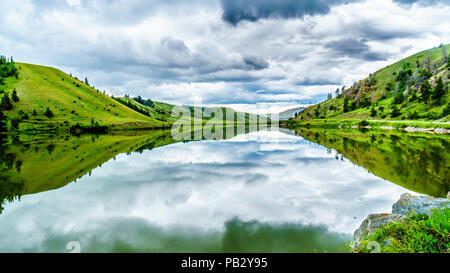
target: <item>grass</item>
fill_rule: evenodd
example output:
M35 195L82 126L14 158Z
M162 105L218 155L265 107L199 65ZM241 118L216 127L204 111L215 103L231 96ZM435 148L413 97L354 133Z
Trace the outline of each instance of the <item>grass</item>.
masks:
M183 114L182 120L187 120L191 119L193 123L198 125L202 124L205 125L209 122L217 123L218 122L228 125L234 125L240 123L257 123L259 116L253 114L238 112L233 109L225 107L199 107L187 106L188 108L165 103L153 101L154 106L152 107L138 103L133 98L114 98L124 104L130 104L140 109L140 111L146 112L152 118L173 124L180 119L171 112L178 113L183 112L187 110L193 112L197 110L200 116L203 112L203 117L197 117L193 116L192 119L190 117ZM221 113L222 117L216 116L216 113ZM242 121L239 121L237 115L241 116Z
M235 125L239 123L257 123L258 115L238 112L230 108L204 108L187 106L183 107L155 101L152 107L141 104L130 98L118 98L110 97L85 83L55 68L22 63L14 63L20 73L18 77L8 77L0 87L0 97L10 96L15 89L19 97L19 101L13 103L13 109L4 111L11 125L10 130L14 128L13 123L18 125L14 131L28 132L51 131L102 132L107 130L169 128L180 118L172 115L173 109L180 113L188 109L192 111L196 110L204 114L217 112L221 110L224 114L224 118L214 115L210 117L199 116L193 119L193 124L206 124L212 120L216 124L219 120L227 125ZM238 121L238 116L242 116L242 121ZM184 121L189 117L183 116Z
M363 239L358 247L352 251L362 253L369 253L373 250L370 246L370 242L377 242L381 247L380 251L383 253L450 253L450 208L447 207L443 209L435 209L431 211L430 215L414 215L407 217L404 223L391 223L380 228L375 231L370 235Z
M445 121L450 121L450 117L445 109L449 107L450 99L450 94L446 93L442 99L442 104L437 104L434 100L430 105L417 99L413 99L414 93L420 98L420 85L419 81L420 75L420 69L429 62L432 72L432 76L429 80L434 87L437 77L442 77L447 90L450 86L450 72L448 66L442 64L443 60L443 48L445 47L447 53L450 52L450 44L442 47L438 47L418 53L386 67L374 73L367 78L358 82L353 86L345 90L345 96L350 97L350 102L355 101L360 101L367 95L371 104L364 107L359 105L354 111L343 112L344 100L344 96L333 98L320 103L320 107L314 105L307 108L295 119L300 120L323 119L335 119L339 120L356 119L361 120L365 119L402 120L432 121L436 120ZM398 83L396 80L399 73L411 70L415 83L410 86L411 91L403 102L396 105L399 109L399 116L392 116L394 96L396 93L395 88ZM375 116L372 115L372 106L376 112ZM397 92L404 92L405 86ZM419 61L419 67L416 66ZM389 92L389 85L391 89Z
M20 101L14 104L13 110L5 112L9 119L20 119L20 131L35 130L56 130L60 128L69 128L77 124L84 126L90 126L92 122L112 128L152 128L168 126L165 122L147 117L119 103L101 92L55 68L22 63L15 63L19 70L19 78L10 77L6 79L5 84L2 88L4 92L10 94L16 88ZM55 117L48 118L45 114L48 107ZM21 119L22 114L28 114L29 119Z

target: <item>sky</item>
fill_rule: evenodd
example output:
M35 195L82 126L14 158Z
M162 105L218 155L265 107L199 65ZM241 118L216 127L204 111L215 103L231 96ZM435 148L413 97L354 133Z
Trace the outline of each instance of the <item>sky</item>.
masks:
M267 113L325 99L327 94L344 85L348 86L373 72L409 55L450 42L450 0L245 0L136 0L132 1L114 0L16 0L12 1L0 1L0 54L14 57L16 61L52 66L83 79L87 76L92 86L116 96L128 94L181 105L191 104L200 98L205 105L233 105L239 110L266 108Z

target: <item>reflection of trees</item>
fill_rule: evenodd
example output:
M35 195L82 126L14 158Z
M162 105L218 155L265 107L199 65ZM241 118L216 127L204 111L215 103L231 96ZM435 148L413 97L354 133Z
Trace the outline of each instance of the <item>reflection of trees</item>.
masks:
M407 134L370 132L370 134L356 131L323 130L317 129L301 129L297 132L305 138L322 145L335 150L349 159L356 164L364 167L376 175L405 187L414 191L434 196L444 197L450 189L448 162L448 155L449 141L446 137L415 135Z
M150 131L126 131L107 134L83 135L73 136L69 135L31 136L12 136L8 137L0 136L0 206L23 195L57 189L65 186L69 183L77 180L121 153L129 154L135 152L140 153L177 142L172 137L171 130L154 130ZM230 138L245 132L235 130L235 135L228 136ZM251 128L251 133L256 129ZM20 137L24 138L23 143Z
M10 173L13 169L14 164L16 156L12 153L8 151L6 144L7 136L0 136L1 141L0 142L0 214L3 210L6 202L11 202L17 198L19 199L21 195L24 186L23 182L19 183L14 183L10 181ZM17 161L15 166L17 171L20 172L22 161Z

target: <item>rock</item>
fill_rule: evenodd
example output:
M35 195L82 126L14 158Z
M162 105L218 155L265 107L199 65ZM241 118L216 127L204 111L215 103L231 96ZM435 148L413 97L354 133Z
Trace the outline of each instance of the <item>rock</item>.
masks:
M357 244L364 237L373 233L377 229L389 223L394 223L403 222L407 216L413 213L422 214L429 214L432 209L437 208L444 208L446 204L450 204L450 200L443 198L436 198L425 196L415 196L407 193L402 195L399 201L393 205L393 209L392 214L373 214L368 216L363 222L359 228L354 234L354 238ZM447 197L450 197L450 191Z
M407 193L402 195L399 201L393 205L393 214L405 215L409 215L413 213L422 214L429 214L432 209L437 208L444 208L446 203L449 203L450 201L449 199L441 198L435 198L427 196L414 196Z
M392 214L388 214L384 213L386 214L374 214L370 215L365 219L361 225L358 230L356 230L354 234L354 238L356 241L360 241L360 239L372 233L377 229L389 223L402 222L406 219L404 215Z

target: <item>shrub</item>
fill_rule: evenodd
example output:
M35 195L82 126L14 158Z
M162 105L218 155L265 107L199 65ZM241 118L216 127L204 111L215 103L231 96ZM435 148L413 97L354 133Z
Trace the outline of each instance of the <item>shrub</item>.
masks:
M49 118L55 117L54 116L54 115L52 111L47 107L47 108L44 114L46 116Z
M367 120L363 120L359 123L359 127L365 127L369 125L369 122Z
M450 103L447 103L447 104L443 111L442 116L443 117L445 117L450 114Z
M392 110L391 117L395 118L396 117L400 116L401 112L400 114L400 111L397 106L394 106Z
M11 130L18 130L19 128L20 121L18 119L14 119L12 120L11 121Z
M13 109L13 105L12 104L8 93L5 93L2 98L0 104L0 110L11 110Z
M15 88L12 92L11 99L15 102L19 102L19 97L18 97L16 89Z
M371 252L369 245L372 241L380 244L381 248L381 252L388 253L448 253L450 250L450 208L446 207L442 209L435 209L431 211L430 215L414 215L407 217L404 223L391 223L380 228L362 240L360 246L355 249L355 252Z

